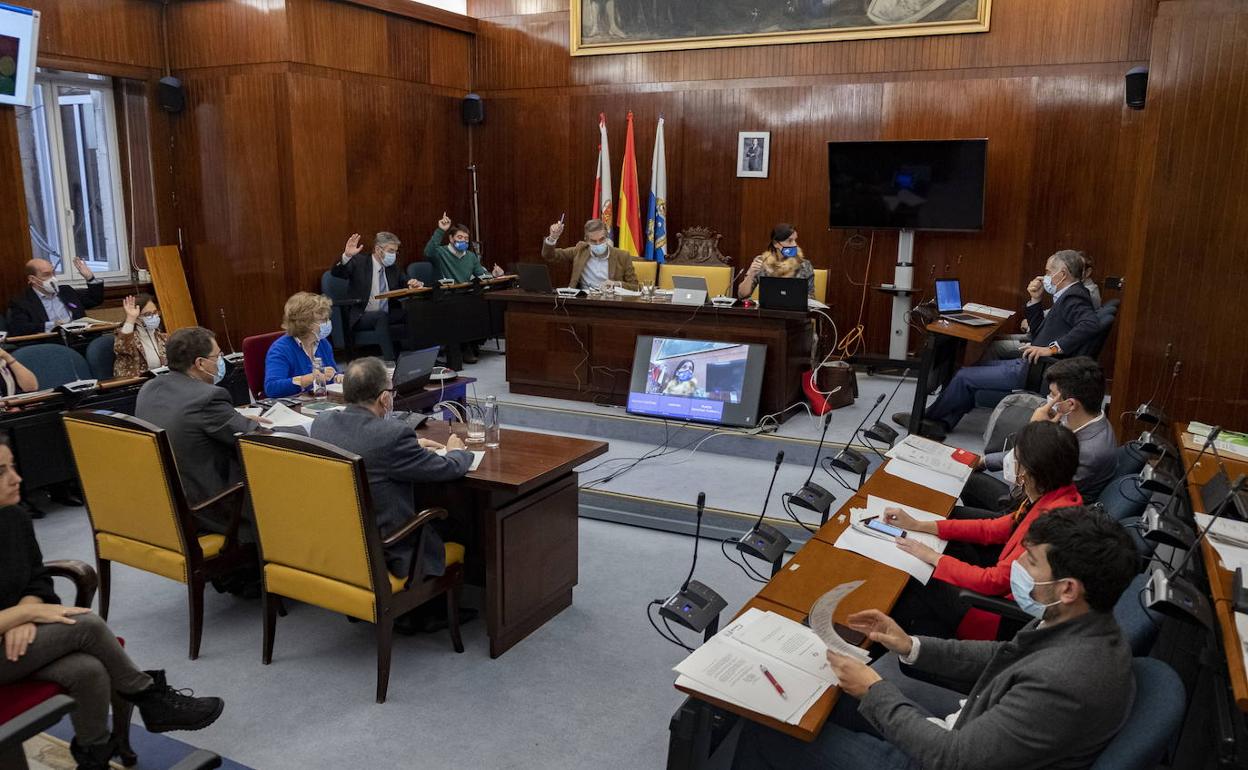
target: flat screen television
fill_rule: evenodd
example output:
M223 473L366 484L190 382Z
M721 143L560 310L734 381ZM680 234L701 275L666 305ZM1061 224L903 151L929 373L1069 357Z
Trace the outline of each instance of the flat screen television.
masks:
M28 8L0 3L0 104L33 106L34 75L36 66L39 20L39 12Z
M983 229L987 139L828 142L829 202L829 227L853 229L896 229L974 231Z
M721 342L638 335L626 411L633 414L743 427L755 426L765 364L766 344Z

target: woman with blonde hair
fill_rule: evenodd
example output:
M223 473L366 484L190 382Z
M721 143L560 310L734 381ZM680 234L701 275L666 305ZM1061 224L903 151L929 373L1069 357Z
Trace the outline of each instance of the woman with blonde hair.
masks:
M313 360L319 358L322 366L321 378L327 383L337 381L338 377L331 343L328 339L332 330L330 318L332 303L327 297L309 292L298 292L287 300L284 309L282 327L287 334L274 342L266 355L264 393L265 397L287 397L311 390L316 383L317 376Z
M814 272L812 264L805 257L801 249L797 244L797 231L791 224L782 223L775 226L770 235L770 241L765 251L754 259L738 287L738 298L743 299L751 297L762 277L793 278L803 278L807 280L808 295L813 298L815 290Z

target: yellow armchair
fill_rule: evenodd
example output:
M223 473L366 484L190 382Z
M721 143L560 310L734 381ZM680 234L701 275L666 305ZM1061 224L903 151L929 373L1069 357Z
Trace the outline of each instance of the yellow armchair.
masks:
M642 284L656 284L657 280L658 263L650 260L633 260L633 266L638 282Z
M383 540L376 523L362 458L321 441L286 434L242 436L238 443L255 515L262 564L264 624L262 662L270 665L280 598L287 597L376 624L378 650L376 701L384 703L388 688L394 619L439 595L446 594L450 634L455 652L464 652L459 626L458 595L463 582L464 547L456 543L445 544L446 570L441 577L421 578L421 559L414 559L409 575L392 575L387 569L383 547L403 541L434 520L446 518L446 509L433 508L422 511Z
M677 276L703 277L706 281L709 296L713 297L728 294L733 270L728 266L711 266L676 264L662 264L658 271L659 282L658 287L664 289L670 289L674 287L673 278Z
M242 508L242 484L234 485L212 498L195 505L188 504L176 468L168 436L163 429L132 416L104 411L74 411L62 415L93 532L99 578L100 617L107 619L110 605L111 565L113 561L182 582L187 585L190 628L189 657L198 658L203 626L203 595L205 583L256 559L255 548L238 542L237 534ZM226 534L200 534L195 514L228 501L234 504L233 516Z

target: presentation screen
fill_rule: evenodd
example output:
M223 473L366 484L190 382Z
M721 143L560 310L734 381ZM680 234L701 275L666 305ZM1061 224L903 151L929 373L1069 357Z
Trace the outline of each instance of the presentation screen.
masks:
M829 227L853 229L900 229L974 231L983 229L986 155L987 139L968 140L828 142L829 195Z
M33 106L33 92L38 40L39 12L31 9L0 3L0 104Z
M735 426L754 426L756 421L765 363L766 345L668 338L642 335L637 338L627 411L634 414Z

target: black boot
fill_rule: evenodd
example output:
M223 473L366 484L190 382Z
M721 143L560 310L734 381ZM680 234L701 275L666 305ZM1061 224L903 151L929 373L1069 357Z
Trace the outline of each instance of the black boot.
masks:
M70 751L78 770L109 770L109 763L116 750L115 740L111 736L105 743L99 743L84 747L74 738L70 745Z
M215 697L195 697L191 691L174 690L166 684L164 670L144 672L153 678L153 685L147 689L133 694L122 694L123 698L137 706L145 726L150 732L157 733L178 730L198 730L213 724L223 711L223 700Z

